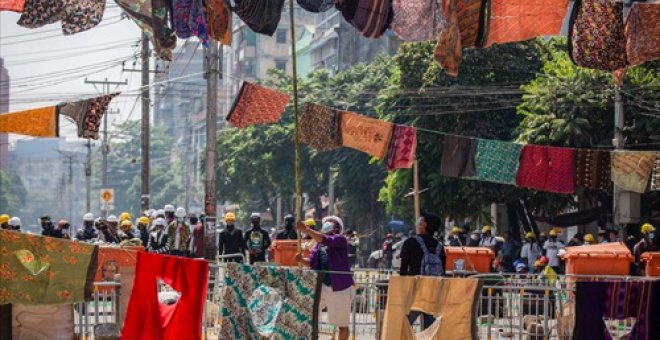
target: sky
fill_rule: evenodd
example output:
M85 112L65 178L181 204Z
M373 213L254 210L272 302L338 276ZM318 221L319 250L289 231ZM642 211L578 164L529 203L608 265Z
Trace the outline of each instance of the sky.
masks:
M97 96L103 89L84 82L85 78L89 80L128 81L128 85L118 88L125 90L134 89L112 100L111 109L119 110L119 114L113 114L108 117L110 123L140 118L141 106L136 89L140 84L141 77L139 72L122 72L121 60L125 60L125 67L129 69L139 69L141 65L139 58L141 30L131 19L121 17L122 10L113 2L108 1L102 22L95 28L70 36L63 36L59 22L36 29L27 29L16 24L20 16L19 13L0 11L0 57L3 57L11 78L10 97L10 111L53 105L61 102ZM61 119L60 135L68 139L77 138L75 126L66 119ZM11 141L26 137L11 135Z

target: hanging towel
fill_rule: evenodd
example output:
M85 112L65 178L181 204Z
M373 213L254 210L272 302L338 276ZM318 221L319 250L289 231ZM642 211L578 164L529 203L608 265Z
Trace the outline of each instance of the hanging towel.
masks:
M518 186L549 192L571 194L575 192L575 149L534 145L525 145L522 150L519 169L516 182Z
M114 0L118 5L142 30L149 38L154 48L155 53L159 58L170 61L172 60L172 51L176 45L176 37L171 29L168 25L168 14L170 10L166 0Z
M223 0L206 0L206 8L207 14L206 19L208 27L208 35L215 40L226 46L231 46L232 40L232 17L231 12Z
M341 0L336 3L336 7L341 13L345 20L350 24L357 29L360 34L368 38L378 38L382 36L389 27L392 20L391 4L391 0Z
M0 133L12 133L35 137L58 137L58 123L56 107L54 106L40 108L15 112L0 114Z
M550 36L559 35L562 23L567 11L568 0L490 0L490 14L486 47L496 44L524 41L540 36Z
M578 186L594 190L599 190L608 192L612 192L611 167L611 159L609 151L602 151L586 149L578 149L576 152L576 181Z
M282 11L284 4L284 0L235 0L236 6L231 8L254 32L272 36L276 30L280 20Z
M656 3L649 3L633 2L632 6L628 14L625 25L626 51L629 65L633 66L642 64L642 63L660 58L660 4Z
M0 304L15 303L32 305L37 304L60 304L80 302L91 299L93 288L94 277L97 265L97 247L88 244L0 229Z
M203 5L201 0L172 0L172 26L177 37L182 39L186 39L192 36L197 36L203 44L206 44L208 38L207 33L206 22Z
M296 0L299 6L308 11L314 13L318 13L327 11L334 6L334 0Z
M64 8L65 4L65 0L26 0L23 9L22 14L17 23L19 25L28 28L38 28L48 24L51 24L61 20L65 14Z
M482 46L486 0L442 0L443 5L442 10L442 28L438 34L436 47L434 53L435 60L444 68L447 75L454 77L458 76L458 68L462 57L461 48L464 47Z
M444 138L443 150L440 171L443 176L456 177L474 177L476 172L475 165L476 143L474 139L458 136L447 135Z
M516 176L520 162L520 156L522 145L516 143L493 140L478 139L477 142L475 161L477 180L482 181L515 185L516 181Z
M65 14L62 20L61 24L64 35L71 35L85 31L95 27L102 21L105 8L106 0L65 0L64 12Z
M321 283L316 272L289 267L279 267L251 266L228 262L225 277L225 287L222 299L222 322L219 339L244 339L248 340L274 337L280 339L317 339L318 307Z
M25 0L0 0L0 11L11 11L20 13L23 12L24 7L25 3Z
M290 98L287 94L259 85L244 81L240 91L234 102L231 110L226 119L238 128L244 128L253 125L275 123L279 122L281 116L289 102Z
M569 26L568 43L569 55L575 64L579 66L606 71L614 71L626 67L626 46L623 22L623 4L610 0L575 0Z
M300 141L305 144L321 152L331 151L338 148L342 145L340 127L340 123L341 113L334 109L312 103L306 103L303 108L303 114L300 120Z
M206 293L209 270L207 261L180 257L139 252L138 255L135 280L121 336L122 340L154 339L165 340L195 340L202 339L202 331L203 311L206 299ZM174 304L166 305L158 300L158 286L161 281L168 285L180 295Z
M437 36L442 28L443 21L442 10L442 0L419 0L415 1L405 0L392 0L392 7L393 17L391 26L394 33L400 38L405 41L427 41L434 40Z
M614 184L623 190L641 193L645 193L654 164L659 152L649 151L614 151L612 154L612 163L611 174Z
M392 134L393 124L382 120L371 118L351 112L342 112L341 123L342 145L368 154L379 159L383 159L386 154Z
M396 124L394 128L387 161L388 170L393 170L403 168L411 168L414 163L417 145L417 130L413 127Z
M654 162L654 166L652 172L652 177L651 190L656 191L660 191L660 152L656 157L655 161Z

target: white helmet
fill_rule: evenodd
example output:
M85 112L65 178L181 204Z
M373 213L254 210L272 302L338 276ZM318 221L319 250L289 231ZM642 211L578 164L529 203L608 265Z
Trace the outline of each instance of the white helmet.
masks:
M165 219L161 218L156 218L154 222L154 226L164 226L162 227L166 226L166 222Z
M20 218L16 217L9 218L8 225L13 227L17 227L21 226L21 222Z
M90 212L86 213L83 217L83 221L94 221L94 215L91 213Z
M150 216L151 220L155 220L157 217L158 216L157 211L155 211L155 210L151 212Z
M114 215L109 215L106 220L107 222L112 223L117 223L118 221L117 217Z
M186 211L183 207L179 207L176 209L175 216L178 218L184 218L186 215Z
M173 205L170 204L166 205L165 204L164 210L163 208L164 212L169 213L174 213L175 211L175 209Z
M156 215L159 216L165 216L165 212L164 209L159 209L156 211Z

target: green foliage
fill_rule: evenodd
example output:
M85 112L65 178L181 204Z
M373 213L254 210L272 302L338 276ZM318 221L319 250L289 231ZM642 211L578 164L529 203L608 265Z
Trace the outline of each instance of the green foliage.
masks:
M17 212L21 210L23 207L27 194L25 187L24 187L20 178L15 172L6 170L0 170L0 214Z

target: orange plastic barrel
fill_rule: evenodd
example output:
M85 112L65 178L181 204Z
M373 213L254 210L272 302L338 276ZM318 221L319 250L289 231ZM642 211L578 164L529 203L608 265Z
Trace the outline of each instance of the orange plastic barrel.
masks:
M641 255L641 259L645 264L645 275L651 277L660 277L660 252L646 252Z
M630 251L624 244L620 243L605 243L594 245L590 245L570 247L565 247L565 253L563 257L566 262L566 274L593 275L630 275L630 264L635 260Z
M494 255L493 251L489 248L481 247L453 247L449 246L445 247L446 259L446 264L445 266L447 271L476 271L480 273L486 273L490 272L490 265ZM475 268L471 268L473 264Z
M297 240L274 240L271 247L273 254L273 262L283 266L297 266L298 264L295 259L295 255L298 253L297 244ZM309 250L303 250L303 256L308 257L309 255Z

